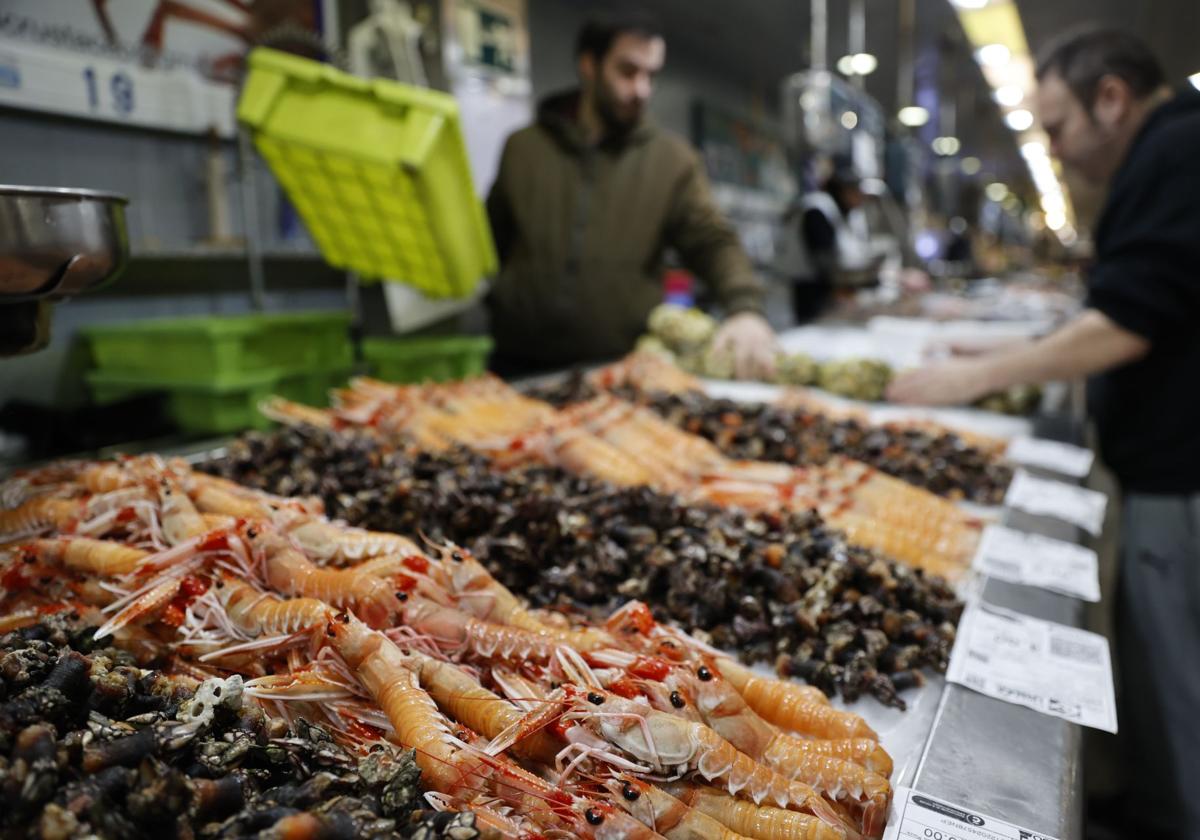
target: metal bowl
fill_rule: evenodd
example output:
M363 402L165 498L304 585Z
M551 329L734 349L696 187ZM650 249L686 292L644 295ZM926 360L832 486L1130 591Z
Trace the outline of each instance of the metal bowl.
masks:
M124 209L129 199L117 194L87 190L0 185L0 304L47 298L62 298L96 288L114 279L124 270L129 258L129 246Z

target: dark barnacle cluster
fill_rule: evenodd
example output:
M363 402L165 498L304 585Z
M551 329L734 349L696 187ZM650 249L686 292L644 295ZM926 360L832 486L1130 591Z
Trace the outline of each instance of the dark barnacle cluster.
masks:
M739 459L775 461L797 465L819 465L838 455L852 458L938 495L990 505L1000 504L1012 477L1012 468L994 455L949 432L938 434L916 428L872 426L853 419L836 419L809 411L766 404L750 404L713 398L698 392L682 394L646 393L618 387L617 395L646 405L681 428L713 441L725 455ZM559 406L589 398L596 393L583 378L577 377L538 390L533 395Z
M472 815L422 813L418 769L410 754L383 747L361 756L346 752L321 728L300 723L293 729L242 698L240 677L196 681L140 668L128 652L92 644L93 628L74 627L68 619L56 618L0 637L0 836L18 838L210 838L223 837L418 838L477 838Z
M873 696L890 705L904 706L896 692L919 682L919 668L945 669L961 605L943 581L888 561L866 549L850 545L814 512L744 514L737 511L682 503L678 498L643 488L617 488L549 467L506 472L494 471L482 457L463 451L442 454L378 453L378 444L352 435L314 430L282 430L236 440L210 470L275 493L286 487L323 496L329 514L363 527L449 540L472 549L503 584L538 607L583 611L600 620L631 598L646 601L659 619L673 621L750 662L777 661L780 668L834 693ZM370 452L373 465L331 473L325 468L342 457L361 459Z

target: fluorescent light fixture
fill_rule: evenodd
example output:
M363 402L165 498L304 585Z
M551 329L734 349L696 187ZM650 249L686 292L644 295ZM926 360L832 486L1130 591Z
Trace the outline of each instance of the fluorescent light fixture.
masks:
M1021 104L1025 97L1024 90L1018 85L1010 84L1000 86L994 91L993 96L994 100L999 104L1006 107L1015 107Z
M1056 214L1065 216L1066 208L1065 200L1061 193L1055 194L1049 193L1042 196L1040 202L1043 211L1048 215Z
M985 195L990 200L998 203L1003 201L1009 194L1009 190L1005 184L998 182L992 182L985 187Z
M1066 223L1065 213L1059 212L1052 213L1048 212L1045 215L1045 220L1047 227L1054 231L1058 231L1065 227Z
M1030 141L1021 145L1020 150L1021 154L1026 160L1031 162L1037 159L1047 158L1048 154L1045 145L1039 141Z
M949 0L957 8L968 10L974 10L981 9L987 6L989 0Z
M1190 83L1196 88L1200 91L1200 72L1198 72L1193 74L1188 77Z
M965 175L972 176L978 174L981 169L982 164L979 158L973 156L969 156L962 159L960 166L961 170Z
M1008 113L1005 117L1005 121L1009 128L1015 131L1025 131L1032 127L1034 120L1033 114L1028 109L1018 109Z
M836 66L837 71L843 75L847 76L854 75L853 59L853 55L845 55L838 59Z
M852 130L858 125L858 118L856 113L852 111L845 111L841 116L840 121L843 127L848 130Z
M982 65L986 67L997 68L1002 67L1008 63L1012 56L1010 49L1003 44L994 43L982 46L975 53L977 61Z
M878 65L878 60L873 54L867 53L859 53L851 56L851 66L854 73L861 76L869 75L877 69Z
M908 106L901 109L898 113L898 119L905 126L914 128L925 125L929 121L930 115L928 110L920 106Z

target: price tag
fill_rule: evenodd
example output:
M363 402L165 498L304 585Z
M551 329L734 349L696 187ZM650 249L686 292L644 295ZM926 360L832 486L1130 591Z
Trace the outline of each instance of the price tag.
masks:
M985 530L976 553L973 564L976 569L987 575L1014 583L1042 588L1079 598L1091 602L1098 602L1101 597L1098 572L1098 557L1095 551L1069 542L1021 532L1001 525L988 525Z
M1082 725L1116 733L1117 723L1109 646L1102 635L1034 618L989 605L969 605L960 622L946 679L992 697Z
M1013 438L1006 451L1006 455L1009 460L1028 466L1037 467L1071 477L1082 478L1088 475L1094 462L1094 453L1088 449L1059 442L1025 436Z
M1053 517L1078 526L1098 536L1102 528L1107 501L1107 497L1102 493L1052 480L1036 477L1024 470L1018 470L1006 494L1004 502L1006 506L1023 510L1032 514Z
M1056 840L1050 837L974 811L905 787L896 787L887 829L884 834L885 840Z

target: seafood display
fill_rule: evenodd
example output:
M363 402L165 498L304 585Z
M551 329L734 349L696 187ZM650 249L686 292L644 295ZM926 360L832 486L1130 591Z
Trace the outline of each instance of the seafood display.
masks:
M7 837L239 837L408 838L468 840L478 836L473 813L445 814L429 810L421 798L420 773L411 755L381 741L370 753L346 750L323 728L298 719L293 727L246 696L240 676L199 679L185 673L142 667L129 651L93 639L96 628L59 614L0 638L0 786L6 805L0 809L0 833Z
M774 837L836 838L881 837L890 801L890 760L861 716L833 708L817 689L756 674L701 639L659 621L642 601L630 600L599 623L528 609L465 548L426 537L355 528L327 518L320 497L273 495L151 455L111 462L62 462L16 477L0 488L6 509L0 561L4 629L21 631L60 611L104 620L90 637L137 656L168 663L172 673L199 683L190 701L148 710L96 753L99 764L139 764L130 778L138 792L122 799L128 809L153 809L172 800L145 794L145 760L168 761L179 736L217 724L218 706L240 720L217 740L203 738L194 761L269 760L254 748L262 732L269 752L280 720L297 738L318 739L314 725L327 732L368 783L362 762L394 746L411 751L429 806L444 813L449 836L570 836L590 838ZM277 805L253 824L284 837L359 835L386 818L387 791L345 790L347 815L324 768L299 785L303 793L272 793L271 778L251 765L246 771ZM0 722L14 721L14 767L24 774L51 754L42 736L21 728L25 720L83 688L84 665L67 665L6 699ZM857 581L839 558L804 591L805 607L832 610L829 592ZM80 737L84 760L110 733L87 707L75 712L101 731ZM5 669L24 667L19 656L3 659ZM862 591L850 603L865 606L871 596ZM327 810L300 814L311 800ZM321 768L319 755L302 761Z
M694 375L712 379L734 379L734 362L731 354L717 349L712 342L718 325L713 317L696 308L664 303L652 310L647 322L648 332L638 339L635 350L638 354L651 355ZM780 352L777 357L771 384L795 386L812 386L848 399L870 402L885 402L887 389L895 372L890 364L875 358L839 358L819 360L805 353ZM988 395L976 401L975 406L986 411L1015 415L1026 415L1035 411L1041 400L1042 390L1036 385L1021 385Z
M936 574L955 579L968 567L978 541L981 524L949 502L853 460L838 455L821 464L800 466L728 458L710 441L679 428L647 408L604 394L560 410L521 394L495 378L485 377L449 385L397 386L360 377L334 395L335 407L324 411L275 399L266 409L271 417L286 423L367 429L391 444L411 444L433 452L463 445L488 455L496 465L505 468L533 464L557 466L621 486L650 488L679 495L688 502L712 503L749 510L815 510L855 542Z
M1012 478L1013 468L1002 459L1003 442L916 423L873 425L847 412L840 416L808 401L789 399L776 404L738 402L708 396L698 389L660 388L645 390L632 384L630 378L624 377L608 390L630 401L646 406L681 429L713 442L723 455L734 459L778 462L800 466L823 465L840 456L854 460L943 497L989 505L1000 504ZM602 378L577 375L555 386L539 388L532 394L556 405L568 405L593 399L602 391L596 385ZM632 381L647 381L645 376L637 376Z
M381 456L379 444L366 435L305 427L244 435L204 469L268 492L320 496L330 516L373 530L423 534L469 547L496 578L536 606L557 611L581 610L599 619L634 598L647 602L657 620L674 622L721 649L738 652L743 661L776 663L792 675L852 701L864 693L903 709L901 690L921 682L920 668L944 670L961 606L945 583L850 544L813 512L744 514L715 507L684 505L679 499L644 488L622 489L546 467L497 472L486 459L462 448L439 454L396 452Z

